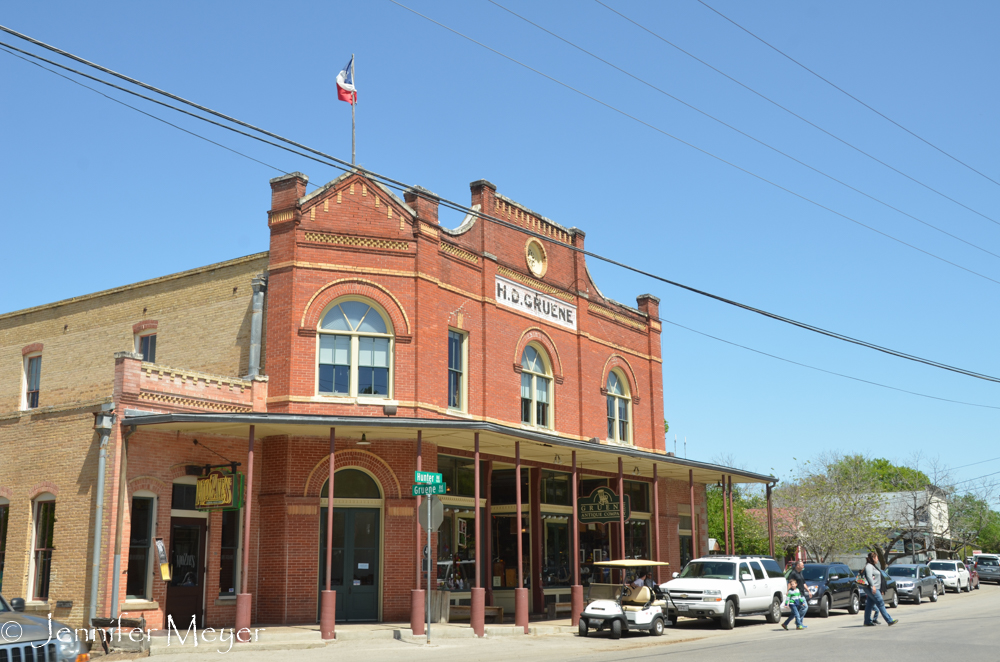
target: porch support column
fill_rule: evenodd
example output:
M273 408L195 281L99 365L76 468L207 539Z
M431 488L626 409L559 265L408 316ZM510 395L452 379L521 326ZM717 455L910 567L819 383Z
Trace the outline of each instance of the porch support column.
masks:
M659 562L661 553L660 546L661 542L660 535L660 524L659 509L658 486L657 464L653 462L653 484L652 488L653 508L653 518L654 524L652 533L654 539L652 560ZM654 571L657 586L662 582L660 574L661 566L655 566Z
M623 460L619 455L618 462L618 490L620 502L619 505L619 537L620 543L619 549L622 560L626 557L625 538L625 528L624 507L625 501L623 471ZM625 578L625 570L623 567L620 571L621 580L624 583Z
M485 497L486 503L485 512L486 520L484 544L487 562L487 576L490 578L485 589L486 604L493 606L494 602L492 584L493 570L492 557L492 479L493 463L491 459L486 462L486 493Z
M515 441L515 468L516 502L517 555L517 586L515 590L515 627L523 627L524 634L528 634L528 608L528 590L523 587L523 542L521 476L520 447L520 441Z
M733 549L733 555L737 554L735 535L735 530L733 500L732 475L728 476L728 488L729 510L730 537L732 541Z
M698 530L698 520L695 508L695 495L693 477L693 469L689 469L689 503L691 522L692 554L692 558L699 558Z
M336 591L331 590L333 529L334 508L335 440L335 427L330 427L330 434L328 491L328 502L326 524L325 586L321 598L321 615L320 619L321 639L330 640L335 639L336 600Z
M475 575L476 581L475 586L471 590L470 624L477 637L483 637L485 633L485 623L484 619L485 609L485 590L482 585L481 539L480 476L480 432L474 432L474 450L475 454L474 467L474 502L475 560Z
M529 540L530 544L530 558L529 565L531 573L529 582L533 613L541 613L545 611L545 604L542 583L542 545L544 533L541 511L541 471L536 467L529 475L529 502L532 506L529 517L531 532Z
M769 555L773 558L775 553L774 548L773 508L772 505L772 484L768 483L766 487L767 511L767 520L769 549Z
M237 642L248 643L251 639L250 627L251 619L252 597L248 590L251 545L250 544L252 500L253 496L253 477L255 426L250 424L249 432L246 488L244 510L244 530L241 592L237 596L235 627L234 635Z
M572 510L571 529L572 543L571 547L573 575L573 583L571 587L571 623L574 627L578 626L580 615L583 609L583 588L580 582L579 535L578 494L578 471L576 455L576 451L572 451Z
M421 496L416 496L416 507L414 513L416 525L416 587L411 594L411 630L414 635L425 635L425 593L421 588L422 562L421 527L417 516L421 503ZM422 471L422 430L418 430L416 448L416 471Z
M723 474L720 481L722 496L724 520L723 524L724 542L724 553L727 555L731 555L729 536L727 495L725 475Z

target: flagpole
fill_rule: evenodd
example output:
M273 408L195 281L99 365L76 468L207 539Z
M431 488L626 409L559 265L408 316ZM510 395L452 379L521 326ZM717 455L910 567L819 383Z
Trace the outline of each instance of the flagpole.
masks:
M356 92L352 91L352 148L352 158L351 162L354 166L356 162L356 144L355 121L355 109L357 101ZM351 73L352 81L356 90L356 84L354 60L354 55L352 52L351 65Z

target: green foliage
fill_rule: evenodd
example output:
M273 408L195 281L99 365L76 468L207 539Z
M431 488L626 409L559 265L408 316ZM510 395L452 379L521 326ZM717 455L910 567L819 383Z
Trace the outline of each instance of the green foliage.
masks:
M759 519L746 512L749 509L766 508L766 501L763 496L742 487L734 486L733 491L734 524L736 547L736 554L768 554L769 550L766 520ZM709 537L717 539L722 547L726 538L724 521L725 520L722 488L716 485L707 487L707 503L708 533Z
M666 435L669 431L669 427L670 427L668 422L665 418L664 420L664 434Z
M975 547L982 550L985 553L996 553L1000 552L1000 513L991 510L988 514L987 522L979 532Z
M896 465L883 458L869 458L862 455L844 456L834 463L830 465L828 473L835 474L843 472L863 481L873 483L881 492L890 492L920 490L931 484L930 480L924 472L905 466Z

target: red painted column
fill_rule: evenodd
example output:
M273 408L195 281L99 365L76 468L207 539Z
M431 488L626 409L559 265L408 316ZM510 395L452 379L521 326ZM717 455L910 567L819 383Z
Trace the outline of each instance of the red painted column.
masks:
M618 458L618 490L620 502L619 509L619 528L620 544L619 548L620 558L624 559L626 555L625 538L625 529L624 506L625 500L623 474L623 461L621 457ZM624 582L625 578L625 569L620 570L621 581Z
M654 525L653 529L654 543L652 560L659 562L661 553L660 544L661 545L658 488L657 464L653 462L653 488L652 492L653 504L653 515ZM660 584L662 580L660 573L662 566L655 566L654 571L656 579L656 583Z
M421 497L417 496L416 501L415 519L416 527L416 587L411 594L411 630L414 635L424 635L426 630L425 623L425 593L421 588L422 560L422 540L421 527L417 517L421 503ZM416 470L420 471L422 467L422 430L417 430L416 457Z
M689 505L691 517L692 558L699 558L699 544L698 519L695 507L695 497L693 477L693 469L689 469Z
M493 463L491 460L486 462L486 504L485 511L486 521L484 543L487 562L487 575L489 579L485 588L486 603L492 606L494 604L493 600L492 579L493 574L492 559L492 498L491 494L492 490L492 471Z
M572 521L571 519L573 583L571 587L571 626L578 626L580 615L583 610L583 588L580 582L579 535L578 495L579 489L579 475L576 456L576 451L572 451Z
M729 549L729 506L726 500L726 475L723 473L721 482L722 488L722 537L726 544L726 556L733 553L731 549Z
M335 428L331 427L330 435L328 494L328 502L326 524L326 550L325 569L326 587L321 596L321 609L320 626L322 639L326 640L335 639L336 599L336 591L331 590L332 556L334 505L335 443Z
M248 592L250 549L251 513L252 509L253 483L254 443L255 426L251 425L249 431L246 489L244 511L244 531L241 593L237 595L235 627L235 637L237 642L246 643L250 641L250 632L252 601L252 597Z
M733 500L732 477L729 475L728 482L729 515L730 521L730 537L732 541L733 551L734 555L738 553L736 546L735 535L735 530Z
M515 591L515 626L523 627L524 633L528 635L528 590L523 587L523 539L521 478L520 441L515 441L515 467L516 501L517 554L517 574L518 582Z
M529 581L532 601L532 612L541 613L545 611L544 596L542 584L542 560L543 522L541 515L541 471L536 468L529 473L529 486L531 510L529 515L531 532L529 536L530 548L530 560L531 576Z
M481 561L481 519L480 496L480 432L474 432L474 450L475 454L474 475L475 484L474 489L474 510L475 516L474 520L475 532L475 586L471 590L470 625L477 636L482 637L485 633L485 590L482 586L482 577L483 565Z

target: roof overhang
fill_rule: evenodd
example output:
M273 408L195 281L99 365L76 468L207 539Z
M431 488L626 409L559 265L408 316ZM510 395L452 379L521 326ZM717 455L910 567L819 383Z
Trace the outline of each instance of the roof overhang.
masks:
M550 433L518 428L485 421L445 419L430 419L262 413L158 413L127 409L121 425L143 430L174 431L189 434L205 434L248 438L250 426L254 426L255 440L278 435L328 437L330 428L336 428L337 439L347 439L354 445L364 434L401 441L416 441L419 430L424 441L435 445L443 452L450 448L470 452L474 450L474 433L479 433L481 453L507 458L513 463L515 441L521 441L520 452L522 460L548 464L559 464L554 459L559 456L561 464L569 468L572 450L577 452L577 464L584 470L618 473L618 458L623 460L623 471L628 476L652 477L654 463L659 476L688 481L690 471L695 482L709 484L718 483L724 474L738 483L776 483L778 478L718 465L679 458L639 447L573 439Z

